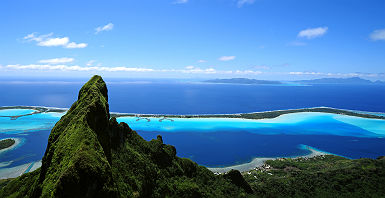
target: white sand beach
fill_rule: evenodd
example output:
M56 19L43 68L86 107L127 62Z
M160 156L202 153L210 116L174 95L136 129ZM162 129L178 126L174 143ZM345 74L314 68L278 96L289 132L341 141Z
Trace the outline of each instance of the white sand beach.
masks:
M25 164L10 168L1 168L0 171L0 179L15 178L22 175L28 168L32 163L29 163Z
M225 173L233 169L242 172L248 171L264 165L266 160L275 160L280 158L282 157L272 158L262 158L256 157L258 158L255 158L250 162L242 164L232 166L215 168L207 168L210 170L215 173ZM288 157L291 158L295 159L298 158L310 158L318 156L326 155L330 155L330 153L319 151L311 147L307 146L305 146L305 149L310 151L312 153L310 153L306 155L294 157Z

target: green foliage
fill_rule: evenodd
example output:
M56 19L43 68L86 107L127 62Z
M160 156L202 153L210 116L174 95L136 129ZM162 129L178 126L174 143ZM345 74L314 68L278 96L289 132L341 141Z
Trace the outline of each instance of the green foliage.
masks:
M156 140L146 141L135 132L131 130L126 123L117 123L115 118L110 118L108 104L107 87L100 76L95 76L81 88L78 99L52 130L48 142L41 169L12 180L3 182L5 186L0 189L0 197L238 197L246 194L243 188L233 184L231 179L215 175L206 168L198 165L190 160L178 158L176 154L176 150L173 146L164 144L160 135ZM244 181L243 177L239 174L238 180Z
M254 119L258 119L275 118L282 115L287 114L294 113L309 112L313 112L328 113L345 115L366 118L381 119L385 119L385 116L375 115L363 113L359 113L351 111L331 108L327 107L320 107L316 108L308 108L288 110L281 110L262 112L251 113L233 114L226 114L204 115L160 115L162 114L155 115L147 114L139 116L144 117L157 117L180 118L237 118ZM116 117L127 116L137 116L133 114L113 114L112 116Z
M272 167L266 170L256 170L249 172L252 174L244 174L245 178L250 184L257 195L263 197L382 197L385 193L385 160L381 159L376 160L366 159L351 160L336 156L327 155L308 159L301 158L297 159L270 160L265 163Z
M15 140L13 139L2 139L4 140L0 140L0 150L3 149L10 147L14 144L15 144Z
M30 197L32 193L33 189L33 187L35 184L40 173L40 169L38 169L34 171L33 172L24 174L16 179L10 179L4 180L0 182L1 189L0 190L0 197Z

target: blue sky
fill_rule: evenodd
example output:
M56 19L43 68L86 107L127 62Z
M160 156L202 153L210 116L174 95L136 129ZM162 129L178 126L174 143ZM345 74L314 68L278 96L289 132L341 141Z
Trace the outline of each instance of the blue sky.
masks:
M218 78L241 77L288 80L327 77L347 77L358 76L363 78L385 80L385 1L381 0L191 0L141 0L103 1L99 0L85 1L26 1L2 0L0 4L0 76L53 76L66 77L89 76L95 74L112 77L161 78Z

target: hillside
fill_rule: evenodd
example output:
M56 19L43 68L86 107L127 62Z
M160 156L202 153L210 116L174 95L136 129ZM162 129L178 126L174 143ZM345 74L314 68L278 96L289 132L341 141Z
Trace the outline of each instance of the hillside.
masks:
M250 84L261 85L271 85L282 84L281 82L277 81L259 80L255 79L243 78L233 78L229 79L219 79L207 80L203 82L209 83L213 83L228 84L245 84L252 85Z
M166 196L179 197L236 197L245 196L246 192L252 192L249 186L238 171L234 171L224 176L216 176L206 168L198 165L190 160L176 157L176 149L172 146L163 144L162 137L158 136L156 140L146 141L134 131L125 123L117 123L116 118L110 118L106 84L100 76L95 76L82 87L77 100L51 131L46 151L42 160L42 167L34 172L23 175L16 179L4 182L5 187L0 189L0 197L162 197Z
M364 79L357 77L353 77L349 78L323 78L310 80L306 80L294 81L298 83L309 84L334 84L359 85L379 84L385 84L383 81L377 81L373 82L369 80Z
M380 157L377 159L361 159L353 160L331 155L326 155L313 158L283 159L275 160L268 160L265 164L265 166L244 174L245 178L250 184L255 193L259 197L328 197L355 197L359 198L364 197L384 197L385 193L385 157Z

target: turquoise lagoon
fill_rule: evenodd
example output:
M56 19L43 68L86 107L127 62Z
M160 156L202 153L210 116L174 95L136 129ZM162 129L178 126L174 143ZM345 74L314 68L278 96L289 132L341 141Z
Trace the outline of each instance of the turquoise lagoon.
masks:
M143 119L138 120L138 117L123 117L117 118L118 122L126 122L132 129L139 131L158 131L163 133L167 132L171 133L180 132L194 132L201 133L239 131L269 135L334 135L360 137L385 137L385 120L375 119L371 119L356 117L327 113L306 112L302 113L297 113L285 114L273 119L262 119L258 120L234 118L173 118L160 121L160 118L149 118L150 121Z
M147 140L152 139L161 134L165 143L175 145L179 157L188 157L202 165L213 167L222 167L249 162L256 157L292 157L306 155L311 151L302 148L304 144L323 151L351 158L357 158L364 157L375 158L381 155L385 155L385 120L363 118L327 113L293 113L283 115L276 118L256 120L229 118L175 118L162 120L158 118L140 119L136 117L118 117L118 122L125 122ZM21 138L21 143L13 149L0 153L0 177L8 171L16 171L12 168L22 166L17 171L21 173L29 171L35 162L41 159L45 151L50 130L64 113L40 113L21 117L13 121L8 117L0 117L0 139L9 138ZM0 111L1 116L25 115L34 110L22 109L9 109Z
M29 109L2 109L4 110L0 110L0 116L13 116L24 115L32 113L36 111L37 110Z
M61 113L40 113L36 114L30 115L20 117L14 120L9 117L0 117L0 134L10 134L14 133L19 134L24 132L28 132L36 130L50 130L54 125L60 119L63 114ZM0 114L3 116L10 116L25 115L34 111L34 110L10 109L6 110L0 110Z

